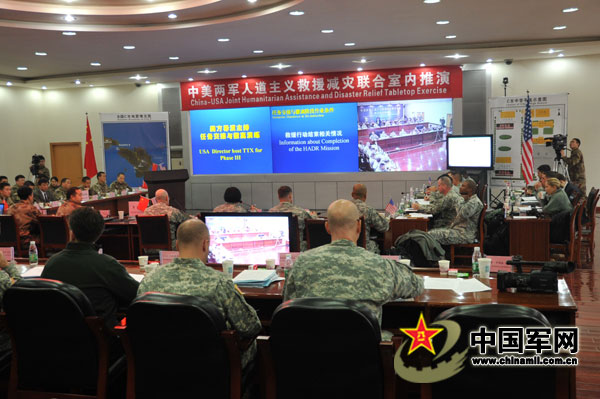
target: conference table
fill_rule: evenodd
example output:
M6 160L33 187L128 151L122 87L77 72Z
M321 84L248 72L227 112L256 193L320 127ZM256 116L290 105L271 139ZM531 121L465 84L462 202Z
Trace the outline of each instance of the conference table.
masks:
M130 193L125 195L121 195L94 200L81 201L84 206L90 206L99 211L108 210L111 216L118 216L118 211L123 211L127 216L129 209L129 202L135 201L139 201L139 197L147 193L147 190L141 190L141 191ZM46 211L47 214L55 214L59 207L46 206L41 208L41 209Z

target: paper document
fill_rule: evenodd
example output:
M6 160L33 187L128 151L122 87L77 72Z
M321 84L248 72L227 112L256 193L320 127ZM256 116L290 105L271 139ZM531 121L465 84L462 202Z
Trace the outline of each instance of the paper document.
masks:
M452 290L459 294L474 292L488 291L492 289L478 280L473 278L469 279L438 278L424 278L424 289Z
M529 206L519 206L518 208L520 212L524 212L531 211L532 208L529 204Z
M40 277L42 272L44 268L44 266L36 266L27 270L26 272L22 273L22 277L27 278L25 277L34 278Z
M278 276L275 270L244 270L233 279L234 283L242 287L258 287L256 288L266 287L275 281L278 281Z
M524 196L526 197L522 197L521 200L523 202L536 202L538 201L536 197L534 196Z
M409 213L409 216L413 218L430 218L434 216L432 214L418 213Z
M138 282L141 282L145 276L142 274L135 274L129 273L130 276Z
M531 219L535 219L538 217L534 216L513 216L512 218L515 220L520 220Z
M418 203L418 204L423 206L424 205L430 205L430 201L422 199L415 199L415 202Z

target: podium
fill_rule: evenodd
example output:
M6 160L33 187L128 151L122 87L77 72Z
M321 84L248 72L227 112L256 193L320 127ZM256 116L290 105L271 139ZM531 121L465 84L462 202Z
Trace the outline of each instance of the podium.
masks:
M185 212L185 182L189 179L189 175L187 169L178 169L176 170L154 171L149 171L144 173L144 180L148 187L148 194L150 198L154 197L156 190L160 189L164 189L168 192L170 200L170 205Z

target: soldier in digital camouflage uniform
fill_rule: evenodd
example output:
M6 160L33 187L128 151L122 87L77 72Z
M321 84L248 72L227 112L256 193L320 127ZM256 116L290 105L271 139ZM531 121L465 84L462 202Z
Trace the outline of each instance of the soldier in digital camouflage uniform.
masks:
M574 183L578 185L581 189L584 195L586 195L586 185L585 168L583 154L579 148L581 141L577 138L575 138L570 141L571 154L570 158L565 156L565 151L561 149L561 154L562 158L566 163L568 167L568 171L570 180Z
M252 342L242 353L241 359L244 374L248 375L251 370L256 351L256 343L254 339L259 333L261 329L261 324L256 312L245 300L242 294L235 286L230 278L226 275L205 265L208 258L210 239L208 230L203 222L194 218L181 224L177 232L178 239L177 246L180 255L173 262L156 269L143 279L138 290L138 294L153 291L187 295L194 295L208 300L218 307L226 322L227 328L236 330L241 339Z
M123 190L127 190L129 191L133 189L126 183L125 178L125 174L123 173L118 173L117 178L117 180L113 181L109 187L109 191L113 191L120 195Z
M68 191L71 187L71 180L68 178L63 178L62 180L61 178L61 183L60 187L55 190L54 195L56 201L66 201L68 198L67 193Z
M303 208L293 205L293 196L292 189L288 186L281 186L278 190L278 196L280 203L269 210L269 212L287 212L297 216L300 235L300 250L305 251L307 247L307 244L304 238L305 220L308 219L314 219L317 217L312 215Z
M362 184L354 184L352 194L352 202L354 203L365 220L365 233L367 240L367 250L377 254L380 252L377 243L370 239L370 230L372 228L381 233L386 232L389 228L389 220L381 215L373 208L366 204L367 190L366 186Z
M412 272L407 266L372 253L356 245L361 230L359 209L351 202L346 200L337 200L328 207L326 227L332 238L332 243L312 249L300 254L289 274L283 292L284 300L307 297L322 297L360 301L371 310L381 323L382 305L397 298L410 298L420 295L423 290L423 279ZM388 333L384 333L386 340L392 336Z
M483 205L476 193L477 186L474 181L469 179L464 181L461 185L461 194L465 200L462 206L459 208L458 213L454 220L448 228L442 228L434 229L428 232L432 237L442 245L459 244L473 243L477 237L478 229L478 223L480 214L483 209Z
M463 198L454 192L451 188L455 187L447 176L443 176L438 179L437 183L438 191L442 196L440 200L431 202L429 205L422 206L418 203L411 204L413 209L421 210L434 216L432 223L432 228L442 228L449 227L456 216L458 209L463 202Z
M104 197L106 196L108 191L109 191L109 188L106 182L106 173L104 172L98 172L96 176L97 176L97 183L92 186L92 190L98 195Z
M155 198L156 204L152 205L145 209L144 214L147 215L168 215L169 219L171 239L172 241L172 249L175 249L176 243L176 233L179 226L181 224L192 217L169 205L169 197L167 191L162 189L158 189L155 194Z
M25 177L22 175L17 175L15 178L15 183L16 184L11 187L11 199L13 203L16 203L20 201L20 199L17 193L18 189L24 186L25 182Z

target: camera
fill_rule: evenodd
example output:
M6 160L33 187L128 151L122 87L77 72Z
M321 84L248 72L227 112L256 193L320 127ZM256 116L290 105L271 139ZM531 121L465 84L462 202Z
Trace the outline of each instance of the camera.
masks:
M567 136L560 134L553 136L553 137L551 141L546 141L546 143L545 143L547 147L552 146L555 151L557 158L560 158L560 152L567 147Z
M506 85L509 83L509 79L508 77L504 77L502 82L505 86Z
M497 287L499 291L505 291L509 288L515 288L520 292L543 293L554 293L558 292L558 273L569 273L573 271L575 267L574 262L547 262L525 261L519 256L515 256L506 264L516 266L518 272L512 272L498 271L497 278ZM542 266L540 270L534 270L530 273L522 273L522 265Z
M513 63L513 59L505 59L504 61L506 65L511 65Z
M40 162L45 159L42 155L34 154L32 157L31 165L30 167L30 171L32 175L37 175L40 168Z

